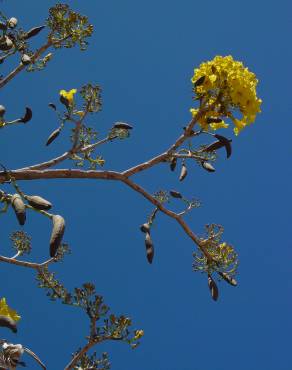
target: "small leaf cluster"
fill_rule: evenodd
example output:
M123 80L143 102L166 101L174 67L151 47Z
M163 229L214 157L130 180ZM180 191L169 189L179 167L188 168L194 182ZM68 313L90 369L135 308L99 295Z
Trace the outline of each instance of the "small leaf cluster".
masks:
M19 254L19 255L28 254L31 252L31 238L28 234L23 231L16 231L11 234L10 238L11 242L12 240L13 246Z
M87 353L83 354L75 366L74 365L74 370L87 370L91 369L98 370L110 370L110 364L109 360L108 355L106 352L102 353L101 358L97 358L97 355L95 351L92 355L88 355ZM72 356L74 357L80 353L81 349L81 347L79 350L75 352Z

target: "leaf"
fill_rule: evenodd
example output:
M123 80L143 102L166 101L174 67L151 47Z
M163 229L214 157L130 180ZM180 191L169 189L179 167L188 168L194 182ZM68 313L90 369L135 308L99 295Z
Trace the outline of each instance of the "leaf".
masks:
M32 110L28 107L26 107L26 110L25 115L21 118L20 118L19 122L21 122L25 123L31 120L32 116Z

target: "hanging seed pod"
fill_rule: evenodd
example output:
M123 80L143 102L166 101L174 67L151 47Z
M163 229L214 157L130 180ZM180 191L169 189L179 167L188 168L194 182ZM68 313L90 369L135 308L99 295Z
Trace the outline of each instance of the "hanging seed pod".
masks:
M46 146L50 145L59 135L61 131L61 127L57 128L59 129L54 130L48 138L46 144Z
M215 172L215 168L208 162L202 162L202 166L206 171L211 172Z
M25 39L25 40L35 36L42 30L46 27L43 25L44 26L35 27L30 30L23 35L23 39Z
M232 152L232 148L230 142L231 144L232 140L225 137L221 135L215 134L214 136L221 142L223 143L221 144L224 144L226 150L227 158L229 158L231 156Z
M63 217L59 215L53 215L52 219L53 223L53 227L51 235L50 244L50 256L53 257L56 255L58 248L60 245L64 234L65 228L65 221Z
M133 126L130 125L126 123L122 122L116 122L113 127L117 129L125 129L130 130L128 129L133 129Z
M170 167L171 171L174 171L176 167L177 163L177 158L175 157L173 157L170 163Z
M31 206L35 208L35 209L44 210L49 210L52 206L52 204L50 202L39 196L33 195L35 196L25 196L25 198Z
M21 117L19 121L25 123L31 120L32 116L32 112L31 108L27 107L26 106L26 110L24 116L22 118Z
M203 84L205 80L205 77L207 76L203 76L199 78L199 79L195 81L194 86L195 87L197 87Z
M173 190L169 192L172 197L181 199L182 197L181 193L176 191L173 191Z
M144 224L140 226L140 230L144 233L149 233L150 231L150 227L149 223L144 223Z
M212 299L215 301L217 301L219 294L218 288L215 282L211 276L212 275L208 274L208 283L209 289L211 293Z
M24 225L26 220L26 214L25 205L22 199L19 194L14 194L11 199L11 204L15 212L17 218L20 225Z
M237 281L235 279L225 272L218 272L219 275L228 283L233 286L237 286Z
M8 21L8 27L12 29L16 27L18 22L17 18L13 17L11 17Z
M27 65L31 64L31 59L29 55L25 54L23 54L21 58L21 60L22 64Z
M154 246L151 238L150 233L146 233L145 241L146 251L146 256L149 263L151 264L153 260L154 254Z
M187 168L185 164L183 162L181 169L179 180L179 181L183 181L187 175Z
M2 315L0 315L0 327L6 327L13 331L15 333L17 332L17 328L16 323L14 320L9 317Z
M47 105L51 108L56 111L56 105L52 103L50 103Z
M2 105L0 105L0 117L3 117L6 111L6 108Z
M210 144L205 148L201 151L205 152L209 152L214 151L223 147L225 147L225 144L219 141L215 141L217 142L214 142Z

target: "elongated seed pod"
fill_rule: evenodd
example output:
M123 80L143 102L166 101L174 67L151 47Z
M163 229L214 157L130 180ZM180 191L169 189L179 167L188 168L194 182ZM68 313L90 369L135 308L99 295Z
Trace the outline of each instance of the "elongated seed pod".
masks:
M180 178L179 176L179 181L183 181L187 175L187 168L185 164L183 162L181 169Z
M225 137L221 135L215 134L214 136L221 142L225 145L225 146L227 157L228 159L231 156L232 152L232 148L230 142L231 144L232 140Z
M174 171L176 167L177 162L177 158L175 157L173 157L170 163L170 167L171 171Z
M26 214L25 205L22 199L19 194L14 194L11 199L11 204L15 212L17 218L20 225L24 225L26 220Z
M6 327L13 331L15 333L17 332L17 328L16 323L14 320L9 317L2 315L0 315L0 326L2 327Z
M140 226L140 230L144 233L149 233L150 231L150 227L149 223L145 223Z
M206 171L211 172L215 172L215 168L208 162L202 162L202 166Z
M208 117L206 120L206 121L208 124L213 123L218 123L222 122L222 119L217 117Z
M31 108L27 107L26 106L26 110L24 116L20 119L20 123L21 122L25 123L31 120L32 116L32 112Z
M53 257L56 255L58 248L60 245L64 234L65 228L65 221L63 217L59 215L53 215L52 219L53 223L53 227L51 235L50 244L50 256Z
M210 144L205 148L201 151L205 152L209 152L214 151L223 147L225 147L225 144L220 141L216 141Z
M59 135L61 131L61 130L60 126L58 129L54 130L48 138L46 144L46 146L50 145Z
M172 197L181 199L182 197L181 193L173 190L169 192Z
M23 35L23 39L25 39L25 40L37 35L40 31L42 31L45 27L44 25L42 26L35 27L31 29Z
M34 195L32 196L25 196L25 198L31 206L37 209L42 210L49 210L52 206L52 204L50 202L43 198L39 196Z
M235 279L225 272L218 272L219 275L228 283L233 286L237 286L237 281Z
M149 263L151 264L153 260L154 254L154 246L151 238L150 233L146 233L145 241L146 251L146 256Z
M126 123L122 122L117 122L114 124L114 128L119 129L133 129L133 126L130 125Z
M216 301L217 301L219 295L219 291L217 286L214 280L213 279L209 273L208 275L208 284L211 295L213 300Z

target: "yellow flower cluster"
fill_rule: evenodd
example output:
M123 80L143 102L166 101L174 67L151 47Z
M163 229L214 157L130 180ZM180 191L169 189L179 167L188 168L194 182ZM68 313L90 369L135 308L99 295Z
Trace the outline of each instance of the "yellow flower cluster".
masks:
M0 301L0 315L2 315L10 318L14 320L14 321L18 321L21 317L17 314L17 312L9 307L6 302L6 298L3 297Z
M72 104L74 99L74 95L77 93L77 89L71 89L70 91L62 90L59 92L61 96L65 98L69 103L71 106Z
M213 105L211 111L209 111L199 120L199 124L205 129L211 128L215 130L219 128L227 128L229 124L219 120L222 118L230 118L233 122L235 126L234 131L236 135L247 125L254 122L256 116L260 111L260 107L262 100L257 97L256 88L258 81L254 73L250 72L240 61L234 61L233 56L216 56L213 60L201 64L199 68L194 70L194 74L191 81L194 85L194 90L197 96L201 98L206 98L205 103L209 106ZM242 116L239 120L233 116L233 111L237 109L241 112ZM193 116L199 111L192 108L191 112ZM212 118L216 118L214 123Z

